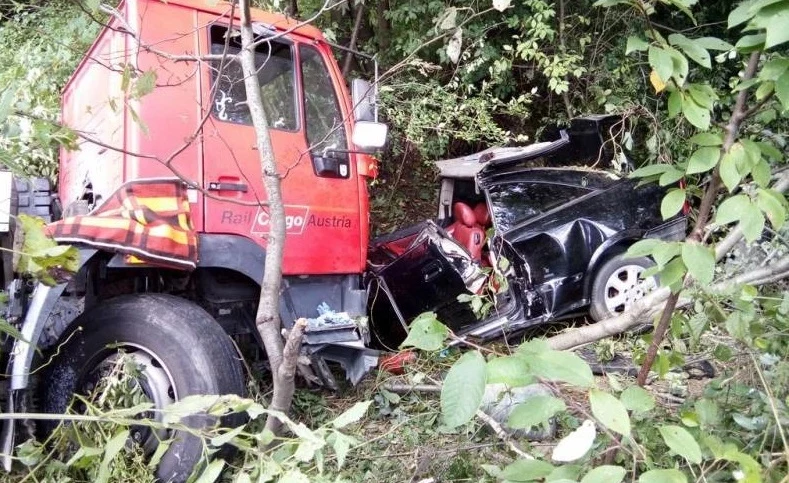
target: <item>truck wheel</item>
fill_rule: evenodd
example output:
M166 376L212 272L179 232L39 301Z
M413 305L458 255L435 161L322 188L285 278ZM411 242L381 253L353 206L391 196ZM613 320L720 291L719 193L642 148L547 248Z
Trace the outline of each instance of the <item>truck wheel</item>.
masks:
M121 354L126 354L136 365L139 371L136 381L144 394L158 409L190 395L244 394L244 377L239 357L229 337L208 313L193 303L173 296L154 294L139 294L118 297L103 303L76 319L62 337L54 359L44 372L40 392L42 409L48 413L65 413L72 402L72 394L89 394ZM131 436L150 457L162 436L174 439L157 467L157 476L161 481L184 482L204 454L202 441L196 436L180 432L163 435L141 426L131 428ZM197 428L215 424L215 417L191 416L187 424ZM222 424L235 425L240 423L239 417ZM55 429L44 427L45 431Z
M603 264L596 274L592 288L590 311L591 318L598 321L615 316L625 311L635 302L657 286L655 277L650 277L645 280L640 280L641 273L646 269L654 265L653 261L646 257L626 258L624 253L615 256Z

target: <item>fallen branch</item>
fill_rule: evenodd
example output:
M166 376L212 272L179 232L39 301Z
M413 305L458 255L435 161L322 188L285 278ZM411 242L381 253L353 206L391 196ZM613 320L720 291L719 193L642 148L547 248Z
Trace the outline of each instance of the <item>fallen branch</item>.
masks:
M551 348L559 350L569 349L624 332L648 320L660 311L659 304L667 299L669 288L661 288L645 297L634 304L631 309L619 316L601 321L597 323L562 333L548 339ZM789 254L768 266L746 272L721 281L707 288L708 293L723 294L740 285L748 284L757 286L775 282L789 276ZM677 302L676 309L682 308L690 305L691 299L684 297Z
M509 437L509 435L495 419L481 410L476 410L476 416L488 425L494 432L497 437L507 444L512 451L522 458L530 460L535 458L523 450Z

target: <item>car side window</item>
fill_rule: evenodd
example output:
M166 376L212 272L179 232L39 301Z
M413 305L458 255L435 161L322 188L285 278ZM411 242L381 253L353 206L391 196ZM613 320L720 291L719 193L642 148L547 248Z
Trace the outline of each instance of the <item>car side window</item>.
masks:
M571 200L591 192L583 188L556 184L525 182L509 182L494 185L488 189L488 193L492 210L493 219L496 229L500 232L506 232L517 224L537 216Z

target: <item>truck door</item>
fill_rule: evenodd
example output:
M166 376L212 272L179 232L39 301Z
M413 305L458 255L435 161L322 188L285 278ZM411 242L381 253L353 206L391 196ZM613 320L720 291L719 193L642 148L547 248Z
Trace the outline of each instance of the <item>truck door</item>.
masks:
M284 275L359 273L363 270L361 225L360 196L355 167L349 162L347 153L337 154L326 149L348 150L347 132L344 114L323 57L318 49L296 34L261 43L257 50L258 72L278 171L281 176L287 228L283 269ZM245 206L234 201L251 204L265 202L259 157L255 145L255 135L247 106L241 65L225 60L212 60L202 74L203 115L208 114L203 135L203 188L227 201L205 196L205 231L209 233L229 233L250 237L265 248L269 225L268 209L264 206ZM197 24L207 25L201 50L206 54L239 53L239 37L232 34L226 44L227 26L206 15Z

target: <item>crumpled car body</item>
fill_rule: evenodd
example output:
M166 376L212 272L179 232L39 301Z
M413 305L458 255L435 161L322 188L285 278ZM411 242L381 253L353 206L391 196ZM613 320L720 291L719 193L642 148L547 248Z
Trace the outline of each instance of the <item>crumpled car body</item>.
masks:
M431 311L457 335L484 340L515 334L535 325L584 313L590 305L592 285L601 266L614 255L623 253L629 245L643 238L683 239L687 225L683 215L664 221L660 212L661 200L668 188L652 184L639 186L637 181L587 166L611 163L613 156L605 159L603 136L613 119L597 115L577 121L554 141L518 148L501 148L458 159L438 162L442 179L438 217L372 240L368 254L371 343L381 349L396 350L407 334L408 323L422 312ZM468 302L458 302L458 295L479 293L495 265L506 279L505 288L493 296L493 307L484 318L476 316Z

